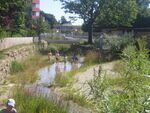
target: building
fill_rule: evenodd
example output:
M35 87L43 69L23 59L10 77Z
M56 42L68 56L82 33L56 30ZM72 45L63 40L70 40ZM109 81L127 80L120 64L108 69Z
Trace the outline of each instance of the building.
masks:
M32 20L35 20L39 18L40 16L40 0L32 0Z

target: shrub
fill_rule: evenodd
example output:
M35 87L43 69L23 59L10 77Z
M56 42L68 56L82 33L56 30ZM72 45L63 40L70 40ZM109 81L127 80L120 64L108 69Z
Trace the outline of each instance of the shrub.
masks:
M106 35L105 39L104 40L104 44L103 48L104 48L109 51L110 54L111 52L112 58L116 57L120 57L119 56L123 49L134 42L133 34L129 34L125 33L124 35L111 35L113 36Z
M145 48L146 46L144 39L139 39L137 40L138 44L138 49L135 45L130 45L122 51L122 62L123 66L122 71L120 74L121 78L120 79L116 79L114 80L102 75L95 78L90 82L89 83L93 97L94 102L96 103L96 107L98 112L115 113L140 113L144 113L147 111L145 110L150 110L149 107L150 107L150 103L146 104L150 95L150 91L148 87L150 86L150 81L149 83L150 78L145 76L146 75L148 74L149 69L150 65L150 61L148 59L148 50Z
M70 49L70 45L68 44L49 44L48 47L47 51L49 52L50 50L53 54L54 53L57 51L65 52L69 47Z

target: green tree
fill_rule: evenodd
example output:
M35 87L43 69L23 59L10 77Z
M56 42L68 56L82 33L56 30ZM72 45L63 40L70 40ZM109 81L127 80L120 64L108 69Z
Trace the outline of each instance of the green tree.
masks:
M150 13L148 14L149 10L149 8L150 0L136 0L136 1L138 5L139 15L146 16L147 15L150 15Z
M128 26L132 26L132 24L136 18L137 17L138 9L137 5L135 0L112 0L114 1L110 0L104 0L104 2L100 10L101 10L96 21L96 25L97 24L100 26L111 27Z
M61 16L60 24L64 24L71 23L70 21L66 21L68 20L63 16Z
M54 15L46 13L42 11L40 13L41 16L45 17L45 19L48 23L51 29L54 28L54 25L57 24L57 21Z
M22 29L23 28L24 30L25 24L25 9L27 6L30 0L1 0L0 3L0 24L1 28L12 33L11 34L12 36L14 32L18 32L18 29Z
M40 16L40 18L36 20L33 20L32 24L34 25L32 25L36 33L39 38L39 43L41 40L41 35L40 37L41 33L43 33L48 32L49 26L48 22L46 21L44 17Z
M60 0L62 3L66 12L70 13L74 13L79 15L79 18L83 19L84 23L86 26L88 33L88 42L91 43L92 43L92 33L95 21L104 22L107 24L112 23L116 25L117 24L125 24L130 25L130 24L136 17L137 11L137 7L136 0Z

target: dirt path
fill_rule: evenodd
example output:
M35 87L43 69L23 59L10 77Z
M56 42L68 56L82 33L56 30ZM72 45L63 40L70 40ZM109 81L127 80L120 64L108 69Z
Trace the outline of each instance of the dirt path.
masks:
M83 72L81 72L75 75L75 79L78 81L73 85L73 89L74 88L80 91L85 95L88 96L90 92L90 88L88 84L89 81L93 79L94 75L94 69L96 73L97 73L99 69L99 65L97 65L90 67L90 68ZM114 62L109 62L111 63L106 63L101 65L102 69L102 71L107 73L108 74L112 76L113 75L114 75L116 74L112 71L113 69Z

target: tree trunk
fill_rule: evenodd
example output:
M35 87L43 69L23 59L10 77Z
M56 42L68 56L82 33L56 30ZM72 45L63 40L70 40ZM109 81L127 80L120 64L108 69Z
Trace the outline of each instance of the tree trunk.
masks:
M94 42L92 40L93 32L92 24L89 25L88 36L88 43L91 44Z

